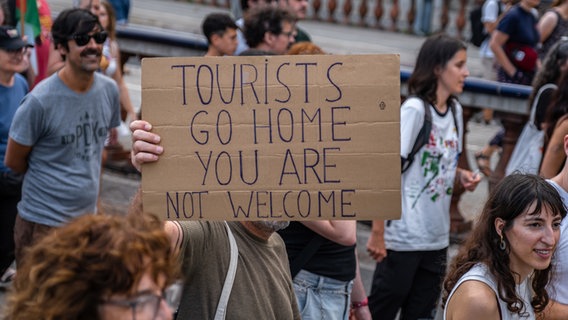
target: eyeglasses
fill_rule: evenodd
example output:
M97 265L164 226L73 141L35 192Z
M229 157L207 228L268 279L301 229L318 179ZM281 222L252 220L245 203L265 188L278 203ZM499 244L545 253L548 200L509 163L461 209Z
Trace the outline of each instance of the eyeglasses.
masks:
M78 46L84 46L88 44L91 38L94 39L97 44L103 44L107 38L108 34L106 32L102 31L103 32L98 32L91 35L87 34L76 34L70 37L70 39L74 40Z
M293 31L285 32L281 32L280 35L283 35L287 37L287 38L294 37L295 37L295 32L296 34L295 30L291 30Z
M135 320L155 319L159 311L162 300L167 300L166 295L166 291L162 291L160 295L152 292L148 292L142 293L137 296L136 297L122 300L112 300L104 301L101 303L112 305L131 308L132 312L132 319Z

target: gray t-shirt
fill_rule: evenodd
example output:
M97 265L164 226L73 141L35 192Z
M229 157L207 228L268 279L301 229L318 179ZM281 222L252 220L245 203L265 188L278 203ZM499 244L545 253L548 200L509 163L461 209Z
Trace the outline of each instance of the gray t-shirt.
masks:
M86 93L77 93L68 88L56 74L41 82L23 100L15 115L9 136L18 143L32 148L28 160L28 168L24 178L21 202L18 205L19 214L25 220L54 227L59 226L77 216L95 212L99 188L102 152L109 129L120 125L120 109L118 88L112 79L96 74L91 88Z

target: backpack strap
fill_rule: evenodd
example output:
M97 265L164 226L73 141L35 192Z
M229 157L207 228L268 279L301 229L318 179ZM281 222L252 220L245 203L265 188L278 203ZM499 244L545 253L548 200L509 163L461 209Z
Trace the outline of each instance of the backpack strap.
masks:
M430 107L423 98L416 96L410 96L407 98L417 98L421 100L425 112L424 115L424 122L422 127L418 134L414 144L410 152L406 158L401 157L401 172L403 173L410 167L414 160L415 156L422 147L427 144L430 137L430 133L432 128L432 116L431 112ZM459 133L459 129L458 122L455 105L456 103L455 99L448 100L448 106L452 114L453 119L456 130L458 134L458 143L461 142L461 137Z
M415 156L422 147L428 143L429 138L432 125L432 116L430 108L426 104L425 100L417 96L410 96L406 99L413 98L418 98L422 103L424 111L424 120L423 125L419 133L410 152L406 158L401 157L401 172L403 173L410 167L414 160Z
M217 308L214 319L217 320L224 320L227 312L227 306L229 298L235 278L237 268L238 260L238 247L236 241L230 228L225 220L225 224L228 235L230 247L230 259L229 268L225 280L222 291Z

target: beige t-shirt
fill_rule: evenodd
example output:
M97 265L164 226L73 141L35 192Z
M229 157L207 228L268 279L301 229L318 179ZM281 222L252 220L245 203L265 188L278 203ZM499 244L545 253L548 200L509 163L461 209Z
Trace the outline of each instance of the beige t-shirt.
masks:
M239 255L235 280L228 303L226 319L277 319L287 320L292 319L301 319L292 285L288 261L284 244L279 235L274 233L267 242L249 233L240 222L228 222L235 238L239 251ZM213 319L228 269L230 258L230 246L224 222L190 221L180 221L183 232L183 241L181 251L183 263L182 270L185 277L184 291L182 296L178 315L178 319Z

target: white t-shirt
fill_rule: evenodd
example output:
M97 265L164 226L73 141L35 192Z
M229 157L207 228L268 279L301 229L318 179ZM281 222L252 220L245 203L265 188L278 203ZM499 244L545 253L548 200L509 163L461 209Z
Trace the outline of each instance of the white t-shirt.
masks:
M438 250L448 247L450 223L449 211L458 159L461 149L459 138L463 136L462 109L461 105L456 101L455 111L459 129L456 127L450 107L442 116L432 105L426 104L431 109L432 119L432 129L430 135L430 141L418 151L411 166L402 175L402 211L401 220L389 220L385 226L385 242L387 249L399 251L423 251ZM401 156L406 158L410 152L412 148L424 121L424 109L422 100L418 98L408 98L401 107Z
M561 230L560 239L558 244L552 261L554 273L552 280L548 285L547 290L551 298L556 301L563 304L568 304L568 223L567 219L563 219L561 226ZM565 205L568 206L568 192L551 180L547 180L550 184L556 188L562 198Z
M492 22L496 22L499 16L499 12L500 0L488 0L483 3L482 9L482 15L481 20L483 23ZM490 37L487 37L482 43L480 47L480 58L493 58L494 55L489 46Z

